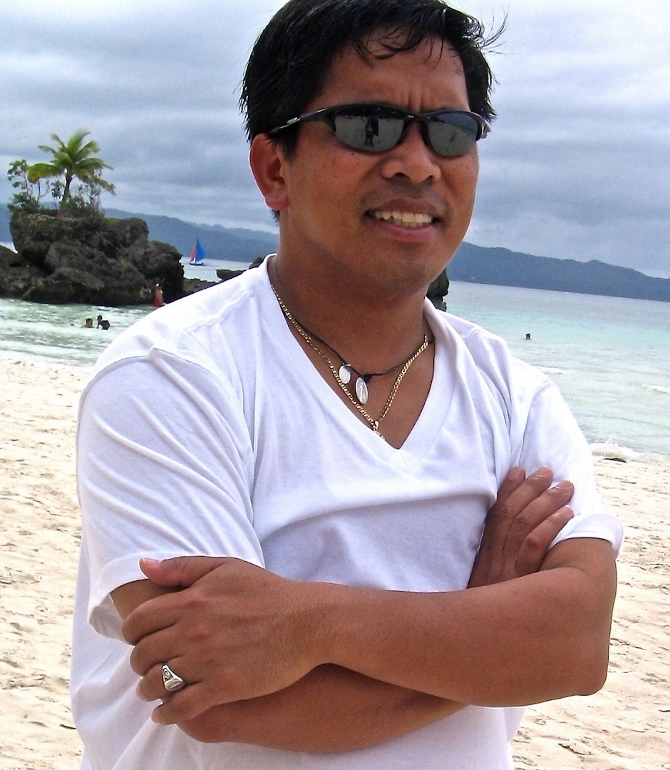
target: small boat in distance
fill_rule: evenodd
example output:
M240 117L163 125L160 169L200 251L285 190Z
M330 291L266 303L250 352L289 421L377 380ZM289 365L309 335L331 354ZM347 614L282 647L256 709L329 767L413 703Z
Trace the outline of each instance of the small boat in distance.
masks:
M204 265L205 253L199 239L196 239L196 242L191 252L189 260L189 264L197 266Z

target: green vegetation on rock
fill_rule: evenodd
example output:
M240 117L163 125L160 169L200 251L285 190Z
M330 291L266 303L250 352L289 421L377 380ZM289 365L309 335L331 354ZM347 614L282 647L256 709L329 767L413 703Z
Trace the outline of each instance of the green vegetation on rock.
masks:
M103 190L114 194L114 186L100 175L103 169L113 169L110 165L96 155L101 150L94 140L85 141L90 132L81 129L64 141L56 133L50 134L55 146L40 145L39 149L51 156L49 161L30 164L24 159L17 159L10 164L6 175L16 190L9 207L32 211L41 209L41 201L49 192L61 216L68 211L96 212L100 210L100 195Z

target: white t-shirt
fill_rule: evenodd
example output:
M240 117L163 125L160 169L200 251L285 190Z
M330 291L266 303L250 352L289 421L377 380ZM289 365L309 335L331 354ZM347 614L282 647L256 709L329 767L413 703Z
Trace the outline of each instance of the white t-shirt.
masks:
M78 485L83 518L83 539L76 601L72 677L73 712L85 749L83 768L99 770L297 770L417 770L509 770L509 747L523 710L469 707L453 716L377 747L337 754L287 752L239 744L200 744L174 727L159 727L148 719L154 705L143 703L133 694L138 679L128 666L129 647L120 640L120 621L108 595L116 587L143 577L137 565L141 556L164 558L186 554L236 556L290 578L411 591L462 590L467 584L486 515L510 466L519 465L529 472L544 464L576 485L572 506L577 514L558 537L603 537L619 548L622 530L617 518L602 512L593 481L589 448L554 385L540 372L511 357L503 341L474 325L426 305L425 313L436 339L434 377L424 409L402 448L394 449L352 414L313 366L285 324L263 267L155 312L125 331L102 355L81 400L78 440Z

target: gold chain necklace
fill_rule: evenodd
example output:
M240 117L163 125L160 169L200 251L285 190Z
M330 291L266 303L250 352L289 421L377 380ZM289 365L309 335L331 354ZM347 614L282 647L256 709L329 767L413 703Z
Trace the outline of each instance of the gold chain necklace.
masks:
M271 281L271 287L284 316L311 348L324 360L338 385L349 400L377 435L381 435L379 431L379 425L387 414L395 398L401 382L414 361L427 349L429 342L424 318L424 338L422 343L404 364L395 381L379 417L375 420L354 397L347 388L337 369L324 352L314 344L313 338L289 311ZM322 342L328 347L328 343Z

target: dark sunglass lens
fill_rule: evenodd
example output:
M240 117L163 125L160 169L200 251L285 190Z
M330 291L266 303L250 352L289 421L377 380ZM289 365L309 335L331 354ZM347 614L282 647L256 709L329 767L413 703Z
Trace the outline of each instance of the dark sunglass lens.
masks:
M432 148L437 154L447 157L457 157L465 154L470 151L475 144L480 130L477 120L472 116L466 113L446 113L429 118L428 123L428 131Z
M347 146L360 151L375 152L384 152L395 146L401 138L404 124L402 118L364 113L345 112L334 115L335 132L337 139Z

